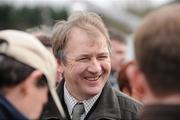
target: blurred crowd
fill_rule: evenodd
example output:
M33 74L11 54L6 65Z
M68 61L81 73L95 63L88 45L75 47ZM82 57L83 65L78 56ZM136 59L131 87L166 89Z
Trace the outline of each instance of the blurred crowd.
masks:
M24 31L8 29L0 31L0 120L21 120L36 119L49 120L53 119L68 120L157 120L180 120L180 83L179 79L180 63L180 13L180 4L174 4L165 6L153 11L145 17L141 24L134 32L133 38L135 50L135 60L129 60L127 56L128 47L127 42L126 35L119 31L107 28L102 19L97 13L80 11L72 13L67 20L58 21L52 28L41 27L31 28Z

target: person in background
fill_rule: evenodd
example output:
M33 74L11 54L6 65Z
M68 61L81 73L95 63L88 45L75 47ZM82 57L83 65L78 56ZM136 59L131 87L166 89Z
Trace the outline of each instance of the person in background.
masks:
M51 39L50 41L51 34L50 30L51 31L50 27L44 26L43 24L43 26L32 28L25 30L30 33L40 40L40 41L50 52L54 52L52 50ZM63 77L62 74L63 71L61 67L59 65L58 67L56 81L56 86L58 86ZM57 62L59 62L58 59Z
M55 88L55 80L56 76L57 66L54 56L33 36L24 32L15 30L2 30L0 33L0 120L19 120L34 119L38 119L42 111L43 106L47 101L47 94L49 89L53 99L59 112L59 114L62 113L62 116L65 116L59 100L56 93Z
M64 77L57 89L58 94L63 106L66 115L68 119L77 120L92 120L96 119L119 120L129 120L136 119L139 109L143 106L138 102L116 90L113 90L108 80L111 68L110 53L111 49L109 36L106 28L102 20L96 13L88 12L75 12L69 17L67 21L59 21L54 27L52 36L52 40L53 52L57 59L60 59ZM44 118L58 118L58 117L52 103L48 102L52 109L46 110L48 115Z
M118 72L120 71L121 67L121 65L125 63L127 59L126 53L127 51L127 43L125 38L123 34L114 30L110 30L109 32L110 36L110 38L112 46L111 62L111 70L110 74L109 79L113 88L118 89L119 89L117 78L118 76Z
M42 31L39 31L31 33L37 38L38 38L43 45L50 51L52 52L52 47L50 39L50 34L46 33Z
M47 26L43 25L41 26L27 29L26 31L31 34L33 35L40 40L43 45L49 50L52 52L52 47L50 39L51 35L51 28Z
M133 86L131 79L129 77L128 70L132 68L135 63L135 61L130 61L122 65L120 70L118 74L118 77L117 81L118 79L119 90L128 95L140 101L142 101L141 96L138 96L137 92L136 91Z
M180 13L179 15L180 8L180 4L172 4L174 5L165 6L149 14L144 20L135 33L135 53L137 61L137 65L131 68L130 73L132 79L134 79L133 85L140 95L142 93L143 99L144 107L139 119L144 120L179 120L180 118L180 73L179 75L180 67Z

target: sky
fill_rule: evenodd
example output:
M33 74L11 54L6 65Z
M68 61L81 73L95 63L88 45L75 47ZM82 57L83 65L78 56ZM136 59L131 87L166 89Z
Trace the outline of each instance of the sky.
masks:
M121 5L125 5L127 1L128 2L136 2L140 4L141 2L148 1L146 0L0 0L0 5L3 2L16 5L17 6L27 5L31 6L38 5L44 5L59 6L66 5L73 2L89 1L89 2L97 4L98 6L105 7L109 7L109 4L110 6L112 2L120 3ZM149 0L155 5L160 5L169 1L171 0Z

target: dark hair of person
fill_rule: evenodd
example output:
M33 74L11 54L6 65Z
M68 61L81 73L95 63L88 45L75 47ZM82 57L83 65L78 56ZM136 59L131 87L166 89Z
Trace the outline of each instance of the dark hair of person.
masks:
M125 45L127 44L127 42L125 38L125 35L122 33L114 30L110 30L109 32L110 38L110 40L114 40Z
M167 8L169 9L162 9L155 12L148 16L144 21L144 22L136 32L135 35L135 52L137 61L140 68L143 73L144 73L148 83L155 95L162 96L172 94L176 94L180 92L180 72L179 74L180 68L180 20L179 9L180 11L179 5L175 5L172 7Z
M3 54L0 54L0 88L5 87L15 86L19 84L25 80L35 69L18 61L13 58ZM40 80L38 80L36 85L40 87L41 86L47 85L47 81L44 75L43 76L38 79Z
M50 36L49 36L44 33L40 34L35 36L40 40L43 45L47 47L51 47L52 46L50 42Z
M122 65L120 70L118 74L118 79L117 79L120 91L124 91L123 90L125 87L127 91L128 89L129 94L132 95L132 89L130 84L126 73L127 69L129 66L130 65L134 63L135 62L129 62L127 63Z

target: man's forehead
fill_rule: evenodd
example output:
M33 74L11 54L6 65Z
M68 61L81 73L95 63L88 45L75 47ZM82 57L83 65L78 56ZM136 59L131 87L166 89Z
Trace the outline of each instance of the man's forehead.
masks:
M68 54L67 53L66 58L72 60L83 58L93 58L93 57L97 58L101 56L108 56L106 57L110 56L109 52L100 52L96 53L92 54L94 53L90 53L84 52L85 53L81 52L83 53L72 54Z
M105 37L102 33L94 31L89 31L79 28L72 28L74 29L70 32L68 40L66 47L70 46L74 46L76 44L72 44L72 42L82 44L88 44L92 45L100 43L98 44L105 44L103 43L107 44L106 38Z
M74 50L75 49L71 49L65 50L65 54L68 55L75 54L73 55L81 56L85 55L83 56L90 55L96 55L105 54L109 54L109 51L107 47L102 47L102 49L97 49L95 50L91 49L91 51L88 47L87 50L85 46L84 48L82 47L78 47L78 49Z
M98 28L94 26L87 24L83 26L75 26L71 28L71 31L69 35L69 38L74 37L74 34L76 37L76 34L73 33L76 33L77 31L85 34L86 34L90 37L97 37L101 35L103 35L104 36Z
M85 41L88 43L82 44L76 43L72 44L65 49L65 53L66 55L70 55L71 57L71 55L76 56L95 56L104 54L105 56L105 54L109 55L110 54L109 51L108 46L106 42L101 44L102 43L98 43L96 42L92 43Z

